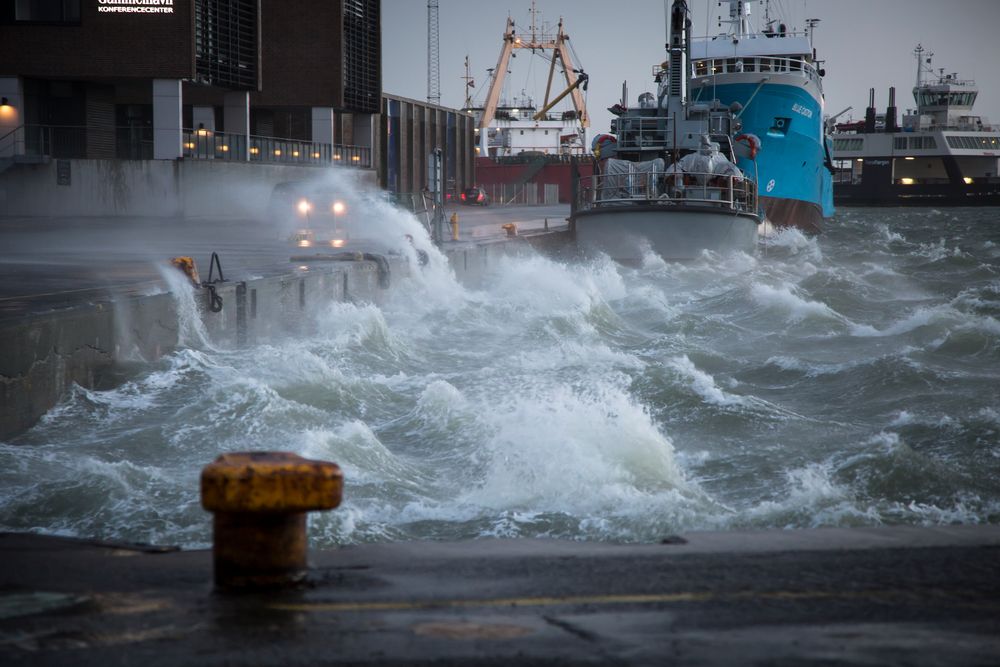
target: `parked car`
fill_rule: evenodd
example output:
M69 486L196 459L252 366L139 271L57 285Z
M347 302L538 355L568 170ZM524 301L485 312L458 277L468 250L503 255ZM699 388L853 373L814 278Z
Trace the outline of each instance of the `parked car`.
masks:
M489 206L489 196L482 186L476 186L463 190L460 196L460 199L463 204L470 205L474 205Z

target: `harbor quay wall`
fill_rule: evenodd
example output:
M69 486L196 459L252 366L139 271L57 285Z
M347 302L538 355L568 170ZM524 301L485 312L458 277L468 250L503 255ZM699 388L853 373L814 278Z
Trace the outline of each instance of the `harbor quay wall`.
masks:
M288 335L306 335L315 330L316 316L325 303L344 301L380 303L395 283L417 269L399 256L388 256L385 263L374 261L312 261L307 269L293 268L279 274L243 281L229 281L212 286L223 303L218 313L211 310L211 292L204 287L193 291L195 315L185 320L183 300L169 291L148 295L122 295L58 310L0 321L0 439L10 438L28 429L61 400L75 384L88 389L110 388L123 382L147 365L199 335L193 325L199 322L212 345L224 348L247 347ZM529 252L533 245L544 251L556 251L567 239L565 231L458 244L442 249L459 281L475 287L505 256ZM379 274L388 266L388 276Z

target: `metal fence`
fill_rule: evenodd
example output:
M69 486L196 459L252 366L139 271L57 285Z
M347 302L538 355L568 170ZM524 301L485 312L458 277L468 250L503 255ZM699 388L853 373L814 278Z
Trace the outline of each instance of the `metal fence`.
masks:
M21 155L57 158L146 160L154 158L154 129L148 126L120 126L116 127L33 125L23 125L0 137L0 155ZM198 128L181 130L182 157L186 159L243 161L291 164L340 165L369 169L372 165L371 148L250 135L227 133Z
M554 205L559 203L559 184L540 184L533 182L525 184L512 183L502 184L491 184L484 186L490 198L491 205Z

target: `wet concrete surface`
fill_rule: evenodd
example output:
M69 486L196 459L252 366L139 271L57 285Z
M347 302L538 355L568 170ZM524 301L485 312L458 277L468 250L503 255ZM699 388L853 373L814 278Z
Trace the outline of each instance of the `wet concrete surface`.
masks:
M995 665L1000 654L1000 527L994 526L694 533L655 545L619 545L538 540L484 540L456 543L429 542L365 545L313 552L309 581L293 590L232 595L212 592L210 551L156 551L21 534L0 535L0 661L4 664L285 665L352 664L893 665Z

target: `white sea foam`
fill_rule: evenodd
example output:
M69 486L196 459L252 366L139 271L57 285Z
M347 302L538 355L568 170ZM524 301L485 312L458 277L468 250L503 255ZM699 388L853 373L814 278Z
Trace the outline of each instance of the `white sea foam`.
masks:
M174 297L178 320L178 344L182 346L212 350L216 349L213 345L203 322L199 308L194 297L195 289L189 279L174 267L159 263L157 267L162 277L167 284L170 292Z
M686 355L670 359L669 366L677 371L689 384L690 388L706 402L717 406L744 406L748 404L746 398L728 393L719 388L712 376L697 368Z
M776 287L756 282L751 288L751 296L760 306L783 313L789 322L797 323L810 318L826 319L844 322L845 318L825 304L804 298L794 293L793 288L787 285L780 285Z

